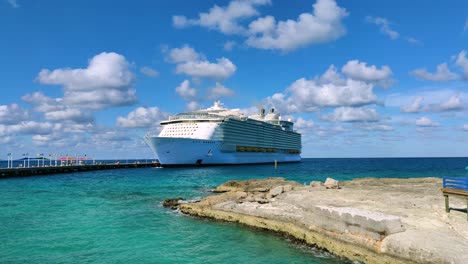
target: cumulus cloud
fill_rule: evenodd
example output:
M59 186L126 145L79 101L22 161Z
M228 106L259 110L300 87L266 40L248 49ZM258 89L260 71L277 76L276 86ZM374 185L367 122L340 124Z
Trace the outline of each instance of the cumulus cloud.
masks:
M198 60L200 55L191 47L187 45L185 45L180 48L174 48L169 51L169 53L168 60L173 63L178 63Z
M359 107L358 108L352 107L339 107L334 109L334 111L330 114L322 116L322 120L333 122L375 122L379 120L379 116L375 109L371 108Z
M15 124L28 119L30 116L29 111L23 108L17 104L12 104L8 105L0 105L0 124L8 125Z
M416 126L425 127L438 127L439 125L439 124L431 120L430 118L426 117L422 117L418 119L417 118L416 123L415 121Z
M129 65L124 56L113 52L109 53L104 52L95 56L90 60L87 68L83 69L71 69L67 68L54 70L42 69L36 80L43 84L62 85L64 90L63 103L74 106L93 109L102 109L116 106L131 105L137 102L135 91L132 87L134 77L133 73L129 70Z
M40 135L51 134L53 131L62 129L62 124L55 124L48 122L25 121L19 123L11 125L0 125L0 135L4 135L27 134L31 135L38 134L42 134Z
M195 88L191 88L190 85L190 81L186 80L184 80L180 85L176 87L176 92L185 100L194 100L196 97L196 92L197 92Z
M45 119L49 120L58 121L73 121L77 123L87 123L94 122L94 117L92 113L90 112L86 112L79 109L73 108L66 108L68 109L54 111L50 111L45 113L44 114Z
M301 133L303 133L313 128L314 128L315 124L313 120L309 119L305 119L301 117L300 117L296 119L294 123L294 129Z
M447 63L443 63L438 65L435 73L431 73L429 72L424 68L417 69L410 72L410 74L421 80L430 81L450 81L458 79L460 77L455 73L451 72L448 68Z
M410 105L403 106L401 107L401 111L407 113L417 113L422 111L422 103L425 97L419 96L415 98L414 98Z
M420 96L416 97L411 104L401 107L402 112L410 113L427 112L439 112L456 111L460 111L468 108L464 103L461 98L461 94L457 93L452 95L446 100L439 103L433 103L425 105L422 104L424 97Z
M234 91L226 87L219 83L216 83L215 87L210 88L208 92L208 99L215 100L225 97L232 97L235 93Z
M198 53L191 47L187 45L182 46L184 47L178 48L170 49L168 58L169 62L176 63L176 73L181 74L185 74L194 78L207 78L216 81L222 81L228 78L234 74L237 69L235 65L228 59L223 57L216 59L216 62L211 62L205 59L202 55Z
M124 128L148 128L158 126L160 121L168 117L168 114L162 111L157 107L139 107L134 110L128 113L126 117L119 116L117 119L117 126Z
M307 112L316 111L321 108L347 106L360 106L377 103L377 96L373 93L374 84L348 78L344 78L338 73L336 68L332 65L322 76L308 80L304 78L298 79L287 88L284 93L277 93L267 98L266 100L268 104L272 105L284 113Z
M151 78L157 77L159 76L159 72L149 67L145 66L143 67L141 67L140 70L141 73L149 77L153 77Z
M225 34L244 34L246 29L239 24L241 20L255 16L259 14L255 7L258 6L270 4L270 0L235 0L230 2L227 6L222 7L215 5L206 13L200 13L198 19L189 19L184 16L173 16L173 25L177 28L182 28L195 25L208 28L208 29L220 31Z
M468 131L468 124L464 124L463 126L463 130L466 131Z
M35 93L27 94L21 97L23 101L35 105L34 111L41 112L45 112L61 110L65 108L65 107L62 103L61 105L62 98L52 98L44 95L43 93L39 92L33 92Z
M233 75L237 68L229 59L223 57L216 59L217 63L213 63L208 61L190 61L180 64L176 65L176 72L180 74L185 74L192 77L208 78L217 81L221 81L226 79Z
M458 54L455 64L461 68L463 72L463 79L468 80L468 60L466 56L466 52L467 51L463 50Z
M250 35L246 41L246 44L252 47L263 49L269 49L285 51L290 51L309 44L324 43L335 40L344 35L346 31L342 23L342 19L347 16L346 10L338 6L334 0L318 0L313 6L313 13L301 13L296 20L276 21L274 17L268 16L260 18L250 23L249 28Z
M387 86L390 84L391 80L392 72L390 68L386 64L379 69L374 65L367 66L367 62L361 62L358 60L350 60L342 67L341 71L349 77L355 80L359 80L367 82L371 82L380 83L380 85Z
M366 16L366 21L373 24L377 25L382 33L383 33L389 37L393 40L398 39L400 35L397 31L393 30L390 26L390 22L385 18L368 16L367 18Z

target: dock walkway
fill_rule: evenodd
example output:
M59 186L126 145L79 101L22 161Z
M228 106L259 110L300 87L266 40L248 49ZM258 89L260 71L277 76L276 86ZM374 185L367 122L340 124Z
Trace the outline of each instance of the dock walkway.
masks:
M157 167L161 166L157 163L113 163L111 164L90 164L82 165L60 166L29 167L25 168L24 167L10 168L0 168L0 179L5 178L16 177L20 177L40 175L45 175L66 173L81 172L100 170L121 169L138 168Z

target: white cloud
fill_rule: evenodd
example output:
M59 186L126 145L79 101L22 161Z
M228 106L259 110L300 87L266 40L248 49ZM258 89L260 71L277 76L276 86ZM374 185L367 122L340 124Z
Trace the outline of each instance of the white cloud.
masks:
M49 120L58 121L73 121L77 123L90 123L94 122L94 118L91 112L78 109L70 108L66 108L68 109L54 111L50 111L45 113L44 114L45 119Z
M149 77L157 77L159 76L159 72L149 67L145 66L140 68L140 72Z
M369 16L365 18L368 22L376 25L379 26L380 31L388 36L393 40L398 39L400 35L399 33L394 30L390 27L390 22L385 18L377 17L373 17Z
M117 126L124 128L147 128L151 127L158 126L161 120L167 118L168 114L162 111L157 107L139 107L129 113L126 117L119 116L117 119Z
M467 30L468 32L468 17L465 21L464 28L465 33Z
M43 135L52 133L54 130L58 130L62 128L62 124L55 124L48 122L25 121L17 124L11 125L0 125L0 135L7 135L24 134L28 134L32 135L35 134L39 134Z
M434 111L453 111L462 110L466 107L462 101L459 93L454 95L452 95L448 100L443 102L439 105L437 105L434 107L432 107Z
M191 101L186 104L186 109L189 111L195 111L200 109L203 107L196 101Z
M176 72L180 74L181 73L194 77L206 78L218 81L224 80L230 77L237 70L236 66L228 59L223 57L218 59L216 63L212 63L208 61L190 61L176 66Z
M194 25L196 25L219 31L225 34L245 34L245 29L239 23L241 20L258 15L258 12L254 6L270 4L270 0L234 0L229 3L228 6L220 7L215 5L206 13L200 13L198 19L188 19L184 16L173 16L173 25L177 28L182 28Z
M314 128L315 124L314 124L313 120L310 120L300 117L296 119L294 123L294 129L298 131L303 134L307 131L313 128Z
M416 97L415 97L411 104L404 106L401 107L401 111L407 113L417 113L422 111L422 103L424 99L424 97L420 96Z
M237 69L235 65L228 59L223 57L216 59L216 63L211 62L207 60L201 55L188 45L184 45L183 47L171 49L169 52L168 60L173 63L176 63L176 73L181 74L185 74L194 78L207 78L216 81L222 81L228 78L235 73Z
M188 100L194 100L196 97L196 92L197 92L195 88L191 88L190 85L190 81L186 80L184 80L180 85L176 87L176 91L183 99Z
M187 45L185 45L180 48L174 48L169 51L169 56L168 58L170 62L174 63L178 63L192 61L196 61L199 59L200 55L191 47Z
M456 62L456 65L463 69L463 78L466 80L468 80L468 60L466 56L466 52L467 51L463 50L458 54Z
M235 41L228 41L224 43L223 48L226 51L232 51L233 49L237 44Z
M0 105L0 124L9 125L18 123L29 118L30 116L28 110L24 109L20 106L17 104L11 104L9 105Z
M313 6L313 13L304 13L300 14L297 20L275 21L274 17L268 16L258 19L250 23L249 30L251 35L246 41L247 45L262 49L275 49L283 51L290 51L309 44L324 43L335 40L344 35L346 31L341 20L348 15L346 10L338 6L334 0L318 0Z
M417 69L410 72L410 74L421 80L432 81L450 81L458 79L459 77L458 75L450 71L446 63L443 63L438 65L435 73L430 73L424 68Z
M327 121L334 122L375 122L379 120L379 116L375 109L371 108L367 108L361 107L357 108L351 107L339 107L334 109L333 113L326 115L322 116L322 119Z
M424 127L438 127L439 125L439 124L431 120L430 118L426 117L422 117L418 119L417 119L415 123L417 126Z
M414 102L416 104L416 100L420 100L419 105L419 108L416 108L416 105L414 105L415 109L411 109L411 106L407 106L410 108L404 108L407 110L415 110L413 111L405 111L408 112L438 112L455 111L459 111L463 110L467 108L461 99L461 98L460 94L455 94L451 96L447 99L448 100L439 103L435 103L424 105L424 106L420 104L422 102L423 98L423 97L416 98Z
M463 126L463 130L466 131L468 131L468 124L464 124Z
M116 53L108 53L104 52L95 56L91 59L87 68L83 69L72 69L66 68L53 70L43 69L38 75L37 80L43 84L62 85L64 89L63 103L70 105L93 109L102 109L116 106L131 105L137 102L135 91L132 87L134 77L133 73L129 71L129 64L123 56Z
M322 76L309 80L302 78L296 81L288 87L284 93L277 93L271 96L266 99L267 103L273 105L283 113L306 112L316 111L321 108L347 106L360 106L377 103L377 97L373 91L373 84L347 78L343 78L337 71L333 64Z
M43 93L39 92L35 92L31 94L27 94L21 97L23 101L27 102L28 103L36 105L34 109L35 111L40 112L45 112L61 110L65 108L65 106L61 104L61 98L52 98L45 96Z
M391 81L392 72L390 68L386 65L382 66L379 70L375 65L367 66L367 62L361 62L358 60L350 60L343 66L341 71L349 77L355 80L359 80L367 82L374 82L379 83L385 86L389 85Z
M215 100L219 99L223 97L232 97L235 93L234 91L226 87L219 83L216 83L216 86L209 89L208 94L208 99Z
M14 8L18 8L21 6L19 5L17 0L7 0L8 3Z

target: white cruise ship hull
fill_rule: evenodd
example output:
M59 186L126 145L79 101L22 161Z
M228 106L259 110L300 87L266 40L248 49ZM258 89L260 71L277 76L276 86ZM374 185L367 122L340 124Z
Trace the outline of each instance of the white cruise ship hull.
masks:
M301 162L300 154L281 153L275 152L271 153L259 152L251 152L221 151L223 142L219 141L184 138L174 138L151 136L153 137L145 137L145 141L154 152L162 166L184 166L207 165L252 164L261 163L286 162Z

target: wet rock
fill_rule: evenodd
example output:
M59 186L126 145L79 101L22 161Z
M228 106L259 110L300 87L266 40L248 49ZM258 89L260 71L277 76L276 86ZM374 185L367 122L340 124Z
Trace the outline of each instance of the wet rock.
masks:
M177 209L177 207L182 203L180 202L185 200L183 199L185 198L179 197L176 198L166 199L163 203L162 205L165 207L170 207L172 209Z
M339 183L340 182L336 180L331 178L327 178L324 184L323 185L328 189L340 189Z

